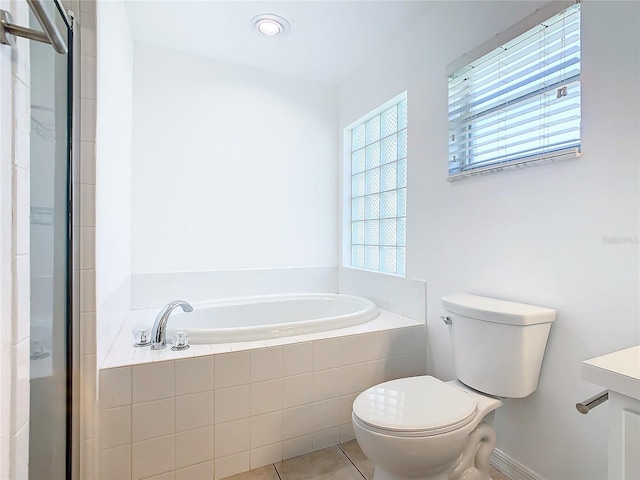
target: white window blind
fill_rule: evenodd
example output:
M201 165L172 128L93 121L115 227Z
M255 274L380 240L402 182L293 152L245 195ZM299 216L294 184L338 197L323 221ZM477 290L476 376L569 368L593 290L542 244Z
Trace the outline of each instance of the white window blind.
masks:
M509 167L518 167L569 156L578 156L580 151L580 5L576 4L452 74L449 79L449 181L456 180L475 174L499 171Z

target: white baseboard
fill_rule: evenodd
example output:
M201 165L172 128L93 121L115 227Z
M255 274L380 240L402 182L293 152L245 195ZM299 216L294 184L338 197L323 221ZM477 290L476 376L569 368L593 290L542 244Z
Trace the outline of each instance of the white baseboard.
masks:
M517 461L507 455L503 452L497 449L495 449L490 458L490 464L503 474L507 476L512 480L545 480L545 479Z

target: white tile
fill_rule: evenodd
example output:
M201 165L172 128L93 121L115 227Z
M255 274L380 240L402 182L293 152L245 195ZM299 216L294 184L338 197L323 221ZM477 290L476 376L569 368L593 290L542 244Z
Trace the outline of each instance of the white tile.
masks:
M80 270L80 312L83 313L96 311L96 291L95 270Z
M387 330L366 334L367 350L368 354L367 359L369 361L387 358L389 355L389 334Z
M313 369L313 347L312 342L305 342L283 346L283 376L298 375L311 372Z
M283 403L283 386L282 379L278 377L278 379L261 382L251 383L251 415L258 415L282 409Z
M175 480L208 480L213 479L214 473L214 461L208 461L199 464L179 469L175 471Z
M175 395L177 396L213 390L213 371L214 357L210 355L201 357L178 360L175 361Z
M166 399L134 404L132 407L132 441L137 442L167 435L174 434L174 398Z
M283 457L282 451L282 443L276 443L274 444L250 450L250 469L254 469L282 461Z
M355 436L352 423L347 423L349 424L342 425L338 428L340 428L340 443L344 443L352 440L355 439Z
M121 367L123 368L103 369L99 370L100 380L100 408L109 408L126 405L131 403L131 367Z
M339 367L340 365L340 338L336 338L332 339L313 341L313 370L316 371L324 369Z
M249 350L247 348L247 343L243 341L241 342L235 342L227 343L230 352L236 352Z
M80 227L80 270L91 270L95 269L95 227L91 226L92 227Z
M267 339L262 341L265 347L283 346L297 343L297 342L294 336L286 336L282 337Z
M103 410L100 412L100 445L101 449L105 449L131 443L131 406L124 406Z
M173 351L175 359L187 358L187 352L192 352L192 357L212 356L212 345L208 344L204 344L200 345L196 344L192 344L190 349L182 351Z
M96 58L84 55L81 60L80 71L81 80L80 83L80 97L86 99L96 99Z
M15 476L13 478L26 480L28 477L29 451L29 424L27 423L11 437L10 450L10 466Z
M340 394L344 395L352 393L359 393L369 388L367 373L367 363L360 363L341 367L340 384Z
M87 142L96 142L96 100L88 99L81 99L80 104L81 117L83 120L80 126L80 140ZM87 226L87 224L81 223L81 225Z
M98 405L96 398L95 377L96 373L95 366L95 355L81 356L81 377L83 380L80 385L80 408L82 419L80 423L80 439L83 441L96 438L99 419ZM51 411L49 407L44 413ZM36 382L31 381L32 386Z
M414 353L393 357L388 360L387 367L385 373L385 381L401 378L426 374L426 358L424 352L414 352Z
M314 404L309 404L303 406L282 410L282 433L283 439L290 439L310 434L314 431Z
M134 480L152 476L175 469L175 439L173 435L161 437L132 444L132 477Z
M95 142L80 142L80 183L90 185L96 185L96 172L95 149Z
M251 382L258 382L282 377L283 373L283 347L280 346L250 351L251 359Z
M283 441L282 445L283 453L283 460L285 460L299 456L309 453L313 451L313 436L311 434L298 437Z
M341 409L343 402L341 398L336 398L319 402L313 404L313 432L315 432L331 428L341 425Z
M313 400L318 401L325 400L339 396L341 391L341 368L333 368L330 369L313 372Z
M80 34L81 38L81 54L84 56L91 56L96 57L97 53L96 42L96 15L94 14L86 13L81 10L79 17ZM84 116L80 117L84 119Z
M14 370L12 379L13 383L12 395L15 408L11 421L11 432L15 434L29 421L30 407L30 340L27 338L14 347L15 362L13 366Z
M309 373L301 375L293 376L283 378L283 386L282 390L283 402L282 401L283 408L289 408L310 403L313 402L313 374Z
M139 365L132 367L132 397L133 403L136 403L172 397L174 396L174 366L173 362L161 362L149 364Z
M131 479L131 469L132 463L131 444L100 451L100 480L124 480Z
M80 445L80 477L81 479L90 478L94 478L98 472L94 471L97 467L96 460L97 455L96 446L97 441L94 439L82 441Z
M279 411L251 417L251 447L252 449L282 441L282 412Z
M79 12L88 13L92 15L96 15L96 4L97 2L90 0L88 1L79 1ZM72 7L74 6L72 3Z
M15 195L16 195L14 207L16 210L14 219L15 237L15 254L19 256L31 253L30 252L30 174L28 170L18 167L14 169L15 175Z
M176 432L179 432L208 426L213 424L213 412L214 408L213 397L213 391L183 396L175 398L175 416Z
M208 461L213 459L213 426L183 432L175 434L176 442L176 451L175 456L176 468L181 468Z
M18 344L26 339L30 337L30 313L32 309L30 300L32 295L31 290L30 255L19 255L15 256L16 268L15 286L16 302L15 308L18 315L15 317L14 326L13 344Z
M96 354L96 312L80 313L80 355L87 355Z
M249 418L221 424L215 425L215 445L214 454L216 459L241 452L250 450L251 440L251 426Z
M387 365L388 359L381 359L367 362L366 367L366 372L368 388L383 382L386 381L387 371Z
M348 365L367 361L367 355L368 342L365 335L351 335L340 338L341 346L340 357L341 361L341 365Z
M80 227L96 227L95 216L95 191L96 187L93 185L85 185L81 184L80 189L80 200L81 204L80 209Z
M240 453L215 460L215 480L217 480L250 470L249 469L250 459L250 451Z
M246 351L235 352L216 355L215 368L215 389L246 384L250 382L250 352Z
M313 434L313 451L317 451L331 446L336 445L340 442L340 428L332 428L323 431L317 432Z
M338 406L339 411L338 414L338 419L339 425L349 424L352 420L353 404L355 400L359 393L354 393L341 397Z
M215 391L215 401L214 416L216 424L230 421L250 416L250 385L241 385L243 386L232 387L221 389Z
M209 346L211 350L211 354L216 356L220 354L232 352L228 344L210 344Z
M414 327L408 327L390 330L389 332L390 350L390 355L395 356L425 350L427 341L424 327L418 326Z

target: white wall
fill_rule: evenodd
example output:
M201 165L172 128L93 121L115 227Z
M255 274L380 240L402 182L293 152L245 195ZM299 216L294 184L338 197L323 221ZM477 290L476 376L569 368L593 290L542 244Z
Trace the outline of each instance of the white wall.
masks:
M134 274L336 265L337 211L337 90L326 86L162 48L135 43L134 88L132 204L132 270Z
M537 392L525 400L508 400L496 415L498 448L545 479L599 479L607 477L607 440L606 407L594 410L586 417L575 412L574 403L597 392L599 388L580 380L580 361L640 342L638 262L639 186L639 29L640 5L636 2L599 2L585 0L582 4L582 107L582 158L448 184L447 179L447 84L444 66L526 16L545 2L440 2L433 13L362 67L340 90L340 129L400 92L408 90L409 114L409 152L407 277L426 279L429 371L443 379L454 378L448 331L439 318L443 311L439 297L457 290L557 308L557 319L552 328ZM604 237L631 237L631 243L609 244Z
M131 248L131 177L132 145L133 48L133 42L123 1L97 2L99 25L97 39L98 58L97 73L96 210L96 263L96 285L98 356L98 366L125 318L123 312L129 311L130 303Z

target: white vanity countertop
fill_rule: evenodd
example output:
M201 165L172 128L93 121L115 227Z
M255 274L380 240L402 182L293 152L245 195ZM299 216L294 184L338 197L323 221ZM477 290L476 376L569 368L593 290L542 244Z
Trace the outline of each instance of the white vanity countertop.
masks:
M611 391L615 392L640 400L640 344L633 347L590 359L582 362L582 379L601 386Z

